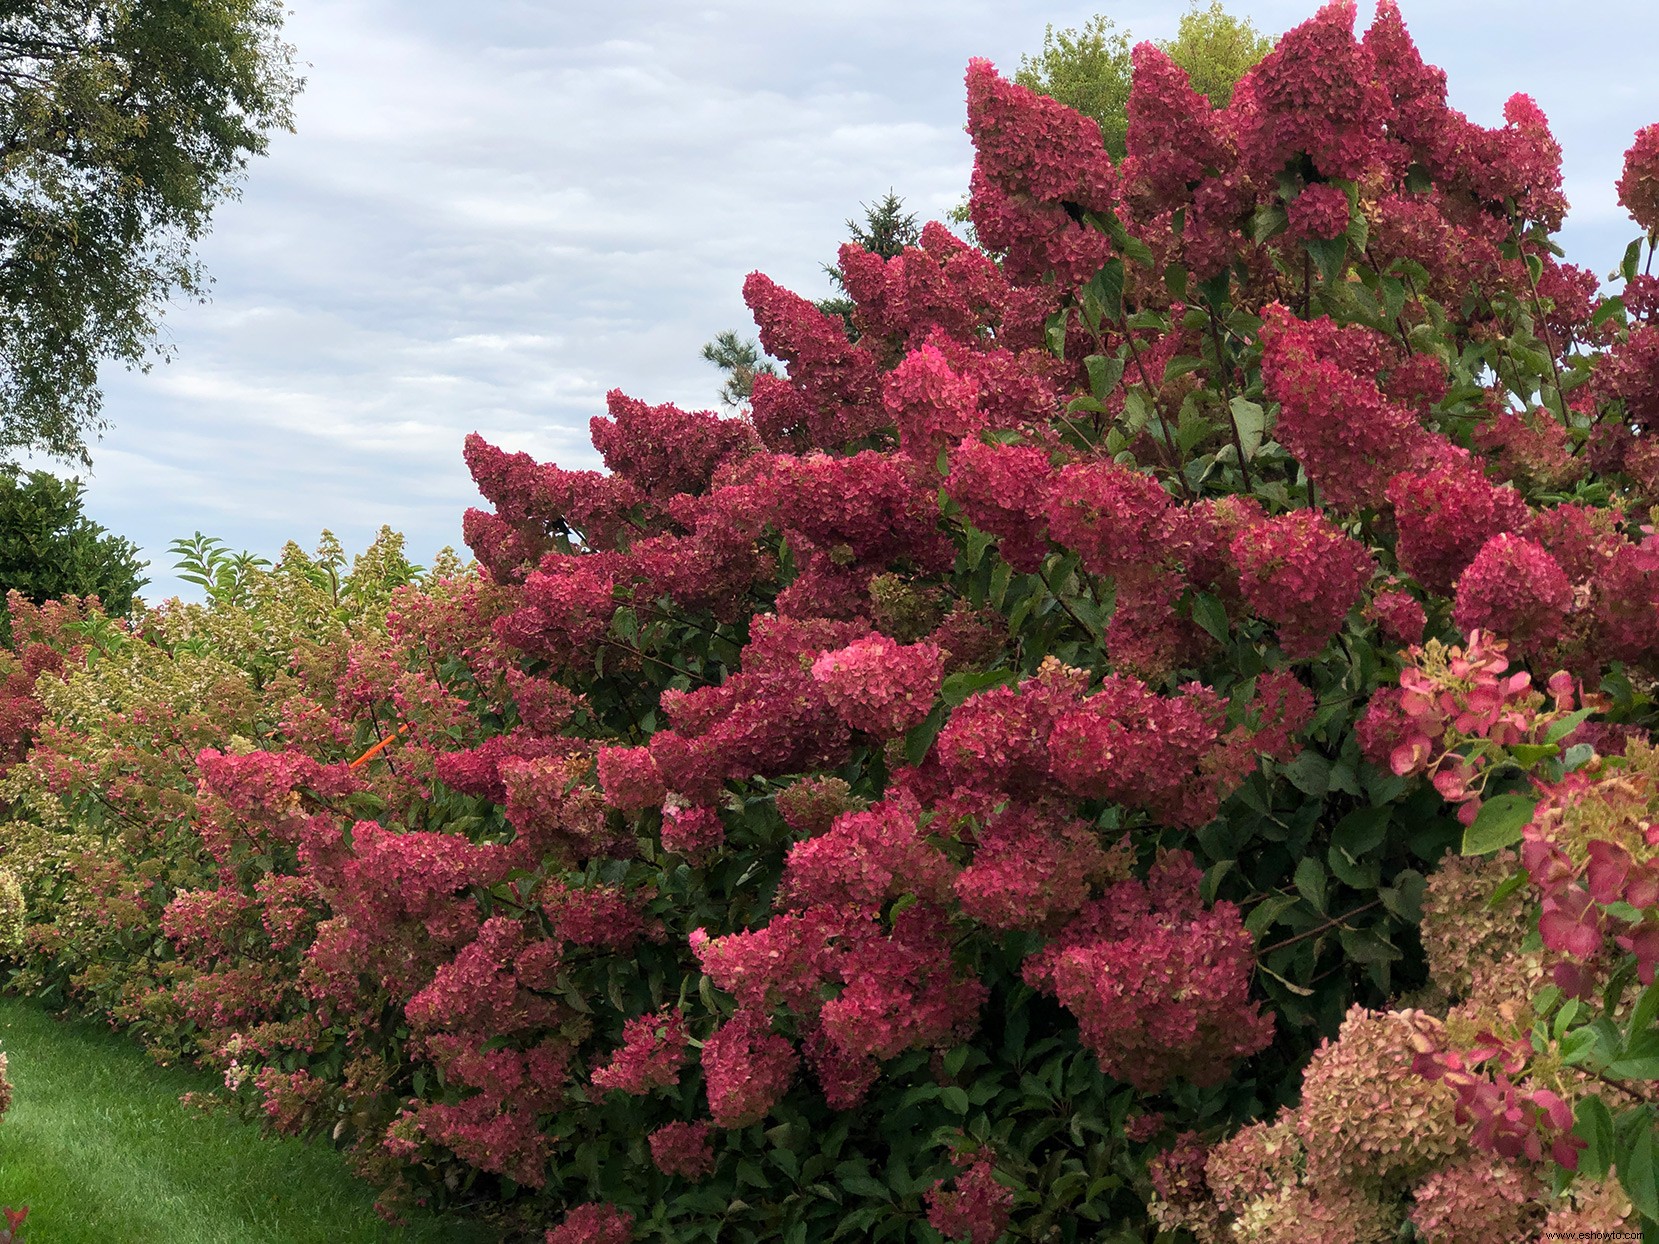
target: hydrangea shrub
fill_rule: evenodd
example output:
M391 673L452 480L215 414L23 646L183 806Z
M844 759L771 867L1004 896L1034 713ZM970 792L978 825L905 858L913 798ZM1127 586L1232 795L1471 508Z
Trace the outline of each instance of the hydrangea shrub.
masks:
M118 633L71 605L16 628L0 709L15 824L5 848L30 910L15 983L100 1006L165 1051L204 1059L279 1129L331 1134L393 1195L485 1206L510 1231L554 1241L1144 1240L1167 1228L1208 1240L1493 1239L1657 1218L1652 1083L1659 909L1649 729L1659 665L1659 456L1659 283L1638 269L1655 244L1656 144L1640 134L1619 187L1641 229L1612 296L1553 244L1564 213L1558 146L1526 95L1490 130L1454 111L1387 0L1363 34L1345 2L1294 28L1215 110L1155 48L1137 48L1125 159L1110 159L1095 124L973 62L966 73L977 250L934 223L896 257L842 250L849 325L756 272L743 291L781 376L757 376L750 411L732 420L612 393L591 431L607 471L565 470L469 437L464 455L487 505L464 517L477 565L425 577L367 572L360 607L280 587L202 645L164 613Z

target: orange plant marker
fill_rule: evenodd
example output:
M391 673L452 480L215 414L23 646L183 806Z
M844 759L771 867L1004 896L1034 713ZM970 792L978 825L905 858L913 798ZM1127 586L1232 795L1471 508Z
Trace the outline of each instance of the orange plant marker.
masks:
M393 733L383 738L356 759L349 763L348 768L355 769L363 765L408 731L410 723L404 723Z

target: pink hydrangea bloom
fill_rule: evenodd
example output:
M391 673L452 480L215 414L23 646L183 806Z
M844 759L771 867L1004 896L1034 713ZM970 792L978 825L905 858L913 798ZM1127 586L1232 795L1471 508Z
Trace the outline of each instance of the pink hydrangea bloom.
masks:
M1241 590L1245 599L1257 615L1275 624L1284 653L1293 658L1314 656L1334 637L1374 571L1374 563L1366 547L1336 528L1317 510L1299 510L1258 523L1236 537L1231 548L1239 566Z
M895 738L923 721L931 710L943 676L943 654L931 643L902 645L887 636L873 633L842 648L821 654L812 664L812 677L823 689L827 700L848 726L884 738Z
M544 1244L632 1244L634 1219L631 1214L604 1203L592 1203L577 1206L568 1212L560 1226L547 1230Z
M1147 883L1124 881L1090 904L1045 948L1028 959L1022 973L1028 984L1051 993L1077 1017L1082 1041L1098 1058L1104 1072L1145 1092L1157 1092L1178 1075L1199 1084L1219 1083L1228 1074L1232 1061L1264 1049L1272 1039L1273 1019L1248 998L1255 961L1254 943L1235 907L1224 901L1205 911L1197 894L1201 875L1186 852L1171 852L1154 869Z
M945 1190L945 1180L938 1180L926 1193L928 1223L949 1241L965 1241L969 1244L993 1244L1008 1228L1014 1192L994 1179L994 1163L987 1157L978 1157L956 1176L953 1189Z
M1537 651L1559 637L1573 602L1573 588L1559 564L1535 541L1504 532L1488 540L1457 581L1453 620L1465 634L1479 629L1507 638L1525 650Z
M681 1068L686 1058L688 1038L683 1018L676 1009L639 1016L624 1022L623 1045L614 1050L608 1063L593 1070L590 1077L594 1085L604 1091L614 1090L637 1096L678 1083Z
M727 1129L742 1128L761 1120L783 1096L795 1076L798 1058L788 1041L774 1033L766 1016L743 1008L711 1034L700 1052L711 1116L716 1124Z
M653 1162L666 1174L680 1176L692 1182L700 1181L714 1170L716 1161L709 1139L709 1124L701 1122L672 1122L656 1129L649 1134L648 1141Z
M1061 469L1050 481L1046 513L1051 537L1059 544L1077 552L1085 569L1096 574L1112 574L1162 560L1158 537L1160 526L1173 502L1154 477L1106 459L1072 464Z
M1639 129L1632 145L1626 152L1621 176L1617 183L1619 201L1642 228L1650 234L1659 233L1659 123Z

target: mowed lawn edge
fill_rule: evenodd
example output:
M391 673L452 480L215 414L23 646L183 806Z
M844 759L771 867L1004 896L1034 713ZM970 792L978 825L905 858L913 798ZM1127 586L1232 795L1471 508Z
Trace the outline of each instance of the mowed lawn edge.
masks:
M159 1067L126 1038L87 1022L58 1021L30 1000L0 995L0 1050L8 1054L13 1106L0 1122L0 1205L31 1207L23 1239L42 1244L435 1244L487 1244L500 1238L477 1223L432 1219L392 1228L373 1212L374 1190L351 1175L340 1154L323 1144L278 1137L226 1114L205 1115L180 1103L180 1094L212 1088L213 1080L190 1070Z

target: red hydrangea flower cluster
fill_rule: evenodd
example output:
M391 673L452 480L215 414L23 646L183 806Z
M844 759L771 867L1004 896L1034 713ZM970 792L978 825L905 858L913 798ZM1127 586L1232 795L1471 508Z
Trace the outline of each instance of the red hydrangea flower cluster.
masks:
M1659 973L1659 830L1654 819L1657 762L1652 748L1638 742L1627 746L1625 761L1579 770L1546 789L1523 836L1522 861L1543 899L1539 927L1545 946L1575 961L1556 967L1557 983L1577 994L1587 976L1578 965L1598 958L1610 942L1635 959L1640 981L1649 985Z
M947 1048L970 1036L989 991L976 977L964 975L954 964L947 920L939 909L920 904L899 912L888 937L866 937L851 944L838 968L844 986L837 996L824 1003L818 1014L824 1034L844 1058L886 1061L911 1048Z
M1038 571L1049 550L1044 500L1052 470L1047 452L1034 446L985 443L969 438L952 450L945 491L976 527L997 537L1002 558L1021 574Z
M555 879L549 879L538 888L536 895L553 937L561 943L625 953L631 951L641 936L661 937L660 927L648 929L642 903L655 895L649 889L633 896L618 886L603 885L569 886Z
M745 1127L762 1119L783 1096L792 1081L798 1065L798 1057L788 1041L773 1032L767 1015L741 1007L734 1016L720 1025L704 1042L701 1058L711 1116L717 1125L731 1129Z
M656 1089L678 1084L681 1066L685 1063L688 1039L683 1017L677 1010L669 1009L659 1013L639 1016L625 1022L623 1033L623 1045L614 1050L608 1063L593 1070L590 1079L602 1091L618 1091L640 1097Z
M704 862L725 840L725 828L718 811L711 807L680 807L670 804L664 806L661 830L661 840L664 848L697 863Z
M653 1162L663 1173L698 1182L714 1171L717 1162L709 1140L709 1124L701 1122L673 1122L653 1130L647 1138Z
M981 923L995 929L1037 929L1077 912L1089 897L1092 884L1105 877L1113 863L1099 844L1094 828L1080 820L1013 804L988 815L978 833L974 858L957 876L952 887L963 911Z
M545 943L529 941L524 924L510 917L492 917L481 925L476 938L436 972L431 981L405 1005L405 1014L414 1028L424 1032L467 1029L491 1035L505 1035L551 1025L556 1017L554 1004L532 991L551 987L557 966L556 954L550 963Z
M922 462L931 465L940 449L955 443L979 428L985 422L978 408L979 384L971 375L958 375L938 347L928 344L909 353L883 380L883 404L898 430L901 450Z
M1258 1052L1272 1040L1273 1020L1248 998L1255 959L1254 943L1233 904L1222 902L1205 911L1199 896L1200 873L1187 852L1170 852L1160 860L1145 883L1125 880L1091 903L1043 949L1028 959L1022 972L1027 983L1053 995L1077 1017L1082 1041L1096 1055L1104 1072L1145 1092L1158 1092L1177 1076L1201 1085L1225 1080L1233 1060Z
M1523 653L1544 651L1559 638L1574 599L1573 587L1559 564L1536 541L1505 532L1488 540L1457 581L1453 621L1465 634L1482 631L1503 635Z
M886 636L874 632L842 648L823 653L811 665L812 678L823 688L825 697L848 727L886 738L896 738L923 721L931 710L943 676L943 653L931 643L903 645Z
M928 1224L950 1241L965 1241L969 1244L993 1244L1009 1227L1014 1191L995 1180L993 1159L982 1154L964 1154L957 1159L958 1165L966 1167L955 1176L953 1189L946 1190L944 1180L938 1180L925 1194Z
M851 623L755 618L742 670L716 685L662 695L662 707L672 725L653 734L648 745L650 764L636 751L606 749L600 752L600 773L630 806L639 806L658 784L694 805L713 805L725 780L812 770L839 764L851 748L852 732L830 705L823 686L811 676L811 664L822 653L843 647L868 633L867 626Z
M1500 746L1520 739L1531 723L1525 710L1533 685L1525 670L1510 672L1505 643L1478 631L1469 636L1466 647L1445 649L1435 641L1409 652L1400 676L1400 696L1375 696L1362 724L1363 733L1376 741L1367 756L1402 776L1428 771L1431 767L1446 764L1446 777L1436 773L1436 785L1446 797L1465 800L1465 814L1470 820L1479 806L1478 794L1470 789L1476 762L1453 751L1465 736L1489 739ZM1386 759L1373 749L1387 740L1391 744Z
M866 334L895 340L913 347L940 331L956 341L977 344L988 322L1013 329L1009 314L1015 295L991 258L957 238L937 221L923 227L919 247L909 247L896 256L884 257L852 243L842 245L837 259L843 285L856 305L858 321Z
M509 645L563 666L573 666L591 658L610 626L616 610L614 577L601 568L601 559L595 557L550 555L524 579L524 605L496 622L496 634Z
M779 898L789 907L835 906L847 904L878 908L886 899L907 894L938 901L949 893L956 869L941 850L927 841L919 810L912 800L889 800L866 811L850 812L838 817L828 831L796 844L788 852Z
M1216 693L1198 684L1189 684L1175 697L1159 696L1133 677L1113 674L1104 679L1098 692L1058 718L1048 740L1051 773L1068 790L1081 797L1109 800L1146 811L1162 824L1196 829L1214 817L1220 801L1255 765L1254 753L1227 746L1242 741L1242 734L1224 741L1225 703Z
M1078 553L1083 566L1089 573L1110 575L1160 560L1159 535L1162 523L1173 502L1153 476L1106 459L1071 464L1061 469L1050 482L1046 510L1051 537L1059 544Z
M790 378L825 435L813 444L796 448L835 448L882 425L885 421L880 402L880 375L875 358L866 346L849 342L841 322L808 300L781 287L758 271L746 277L742 294L756 321L762 346L770 354L787 362ZM774 389L777 384L762 386L758 376L754 396L758 425L763 389Z
M1239 568L1240 590L1254 613L1275 625L1283 652L1292 659L1315 656L1336 634L1376 568L1366 546L1337 529L1317 510L1299 510L1254 524L1235 537L1231 548Z
M1640 226L1650 235L1659 234L1659 123L1639 130L1632 145L1625 154L1622 174L1617 183L1618 199Z
M1286 166L1305 156L1323 179L1361 180L1384 160L1383 141L1393 104L1368 48L1353 37L1356 5L1350 0L1338 0L1283 35L1272 52L1247 74L1235 90L1233 111L1244 124L1239 139L1241 158L1260 181L1270 184Z
M1186 72L1156 45L1145 41L1132 48L1132 86L1127 107L1126 160L1122 168L1125 194L1133 201L1143 202L1154 212L1179 208L1190 201L1193 190L1210 174L1230 164L1230 154L1216 128L1208 100L1194 89Z
M1414 463L1431 439L1411 408L1382 394L1375 379L1385 364L1385 341L1377 333L1359 326L1339 327L1327 317L1310 321L1299 320L1280 304L1267 307L1263 332L1262 375L1267 394L1281 403L1275 435L1288 448L1331 504L1345 510L1381 505L1391 477ZM1342 197L1345 226L1347 196ZM1303 199L1319 188L1304 190Z
M1056 659L1048 658L1036 677L1023 681L1018 688L998 687L969 696L951 715L936 741L931 757L939 770L940 794L962 790L1040 798L1050 781L1047 743L1058 716L1081 701L1089 680L1087 672L1062 666Z
M968 127L974 141L977 165L1009 192L1024 195L1041 204L1075 203L1090 210L1109 210L1114 204L1117 178L1096 122L1058 102L1000 78L989 61L975 58L967 67Z
M464 457L481 494L497 508L493 516L469 510L468 514L504 527L506 536L516 537L532 561L549 547L552 536L566 536L591 549L613 549L621 536L636 529L633 516L646 499L626 477L593 471L568 471L549 464L537 463L526 453L508 454L471 433L464 443ZM517 581L517 566L489 566L500 581Z
M560 1226L547 1230L544 1244L632 1244L634 1219L632 1215L605 1203L590 1203L575 1207L568 1212Z
M1390 588L1376 593L1367 607L1366 616L1376 622L1382 634L1400 646L1413 646L1422 641L1427 621L1424 607L1410 592L1398 588Z
M1111 250L1104 235L1075 221L1063 205L1089 210L1110 210L1115 199L1117 178L1096 123L1054 101L999 77L989 62L974 59L967 70L969 128L977 151L970 193L972 219L981 244L1003 254L1003 273L1012 281L1038 286L1045 274L1053 273L1062 289L1073 289L1099 271Z
M1579 1152L1588 1143L1573 1134L1574 1110L1557 1094L1545 1087L1522 1091L1510 1079L1524 1071L1532 1052L1530 1044L1519 1041L1512 1046L1489 1033L1482 1033L1476 1048L1463 1052L1434 1048L1418 1033L1419 1051L1412 1066L1415 1073L1431 1081L1442 1080L1458 1093L1456 1121L1473 1124L1469 1141L1478 1149L1511 1160L1541 1161L1547 1151L1553 1161L1567 1170L1577 1170ZM1495 1065L1485 1072L1478 1070L1484 1062Z
M709 411L687 413L670 404L653 407L613 389L606 398L609 417L594 417L590 424L591 439L609 470L633 484L645 496L662 501L680 493L700 494L707 491L718 468L731 457L760 448L752 425L740 419L723 419Z
M1317 183L1303 188L1287 207L1288 224L1287 239L1297 241L1331 240L1342 236L1350 222L1350 206L1347 194L1338 186L1327 183Z
M1495 535L1524 530L1530 515L1525 501L1514 488L1490 484L1473 463L1452 462L1426 471L1401 471L1390 483L1386 494L1395 511L1398 528L1397 553L1401 569L1432 592L1449 595L1458 577L1483 545Z

